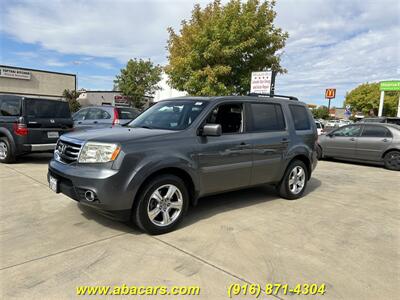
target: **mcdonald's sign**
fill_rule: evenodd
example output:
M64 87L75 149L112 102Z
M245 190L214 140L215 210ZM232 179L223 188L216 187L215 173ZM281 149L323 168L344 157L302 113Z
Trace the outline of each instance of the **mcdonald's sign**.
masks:
M336 89L330 88L328 89L326 89L325 96L326 99L331 99L335 98L336 93Z

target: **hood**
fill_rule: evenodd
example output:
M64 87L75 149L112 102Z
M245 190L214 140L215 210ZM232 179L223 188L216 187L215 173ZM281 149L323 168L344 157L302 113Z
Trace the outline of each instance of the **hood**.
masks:
M109 143L122 143L138 139L159 136L176 133L176 131L166 130L153 129L139 128L117 127L110 128L97 129L93 130L82 130L75 132L70 133L63 135L68 138L83 141L93 141Z

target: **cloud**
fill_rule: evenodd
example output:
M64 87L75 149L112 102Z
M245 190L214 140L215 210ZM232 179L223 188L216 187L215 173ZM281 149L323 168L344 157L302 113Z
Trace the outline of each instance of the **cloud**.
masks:
M332 87L337 88L338 99L335 104L340 106L346 92L363 82L399 78L400 64L400 23L399 19L400 3L396 0L279 0L276 7L277 13L276 25L289 32L290 36L282 53L282 64L288 70L288 74L278 75L276 85L278 93L293 94L308 102L321 104L325 102L323 98L325 88ZM167 52L165 48L168 35L166 29L169 25L179 30L181 20L189 18L194 2L181 0L131 1L124 0L108 1L47 1L41 0L0 1L4 1L0 14L2 32L21 42L39 45L42 50L61 54L46 57L44 64L61 67L67 65L88 69L82 75L102 75L101 71L116 72L130 58L138 57L151 59L157 63L165 64ZM79 82L90 85L90 80L95 82L95 88L112 87L112 78L85 77ZM210 1L201 1L202 6Z

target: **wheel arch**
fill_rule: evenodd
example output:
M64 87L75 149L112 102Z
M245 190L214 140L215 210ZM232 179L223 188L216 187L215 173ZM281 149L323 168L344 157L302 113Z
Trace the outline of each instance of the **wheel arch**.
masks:
M400 149L395 148L391 148L389 149L388 149L384 152L383 153L381 157L383 159L387 153L391 152L392 151L396 151L400 153Z

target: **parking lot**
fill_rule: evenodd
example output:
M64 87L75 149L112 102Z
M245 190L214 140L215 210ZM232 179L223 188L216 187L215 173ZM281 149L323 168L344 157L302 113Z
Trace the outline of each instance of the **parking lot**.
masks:
M400 221L400 174L380 167L332 161L320 162L308 186L305 197L294 202L278 198L271 187L265 186L201 199L198 206L191 209L180 228L174 232L160 236L149 236L128 225L109 220L79 205L74 201L60 194L55 194L48 188L46 178L48 154L24 156L18 164L0 165L1 215L1 299L17 297L30 299L41 298L61 299L76 297L76 287L80 285L197 285L201 288L200 296L175 297L171 299L227 299L227 287L232 283L280 283L292 285L306 283L326 283L326 294L320 299L396 299L399 293L400 261ZM271 296L267 299L295 299L300 296L282 294L277 297ZM319 297L302 295L302 299L314 299ZM159 299L170 299L160 295ZM245 299L255 299L252 295Z

